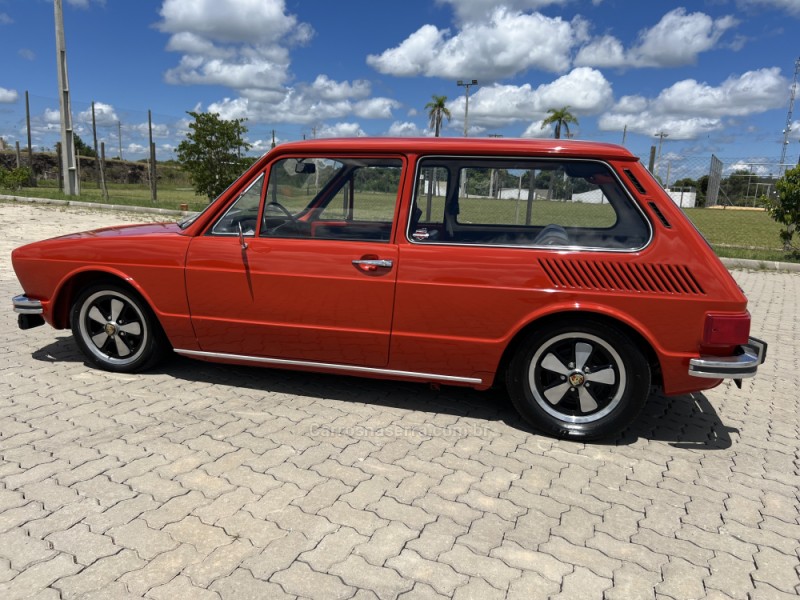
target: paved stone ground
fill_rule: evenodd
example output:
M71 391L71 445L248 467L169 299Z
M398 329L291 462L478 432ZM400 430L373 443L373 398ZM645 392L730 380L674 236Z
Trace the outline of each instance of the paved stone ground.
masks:
M738 391L731 383L704 394L676 398L652 397L640 422L613 443L585 445L552 440L526 431L503 396L464 390L212 365L177 358L158 371L137 376L115 375L86 368L68 334L43 327L27 332L17 331L9 303L0 320L0 598L228 599L269 598L544 598L573 599L795 598L800 591L798 489L800 275L738 271L733 274L750 297L756 331L770 343L770 357L761 374ZM28 240L143 216L0 204L0 298L21 291L9 267L8 250Z

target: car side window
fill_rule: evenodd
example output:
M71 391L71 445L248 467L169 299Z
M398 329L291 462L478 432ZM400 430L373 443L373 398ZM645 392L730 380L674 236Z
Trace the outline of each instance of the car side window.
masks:
M402 170L402 162L398 159L332 159L319 157L299 159L282 159L272 166L266 197L261 233L263 237L377 241L390 241Z
M649 224L608 165L598 161L578 160L530 160L430 158L420 162L415 189L415 204L407 234L411 241L508 246L549 246L631 250L643 247L651 237Z
M251 236L255 235L258 222L258 214L261 202L264 180L263 173L245 189L212 228L210 233L214 235L238 235L240 226L244 236Z

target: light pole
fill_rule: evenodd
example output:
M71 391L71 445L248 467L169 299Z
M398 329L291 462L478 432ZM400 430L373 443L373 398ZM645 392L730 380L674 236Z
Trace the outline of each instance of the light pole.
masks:
M662 149L663 141L666 136L667 138L669 134L663 131L658 132L654 134L655 137L659 137L659 141L657 161L657 165L655 171L656 171L655 175L658 177L660 170L660 165Z
M468 119L469 97L469 90L470 86L474 85L478 85L478 81L474 79L473 80L465 82L461 80L457 80L457 85L461 87L465 87L466 91L465 117L464 124L464 136L467 137L468 135Z

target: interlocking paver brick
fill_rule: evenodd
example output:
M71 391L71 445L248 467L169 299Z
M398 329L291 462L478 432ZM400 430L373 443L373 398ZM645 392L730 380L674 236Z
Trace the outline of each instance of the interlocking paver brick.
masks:
M199 559L198 552L190 545L181 545L176 548L160 554L147 562L143 568L135 571L131 571L120 577L120 581L124 583L130 592L142 595L149 590L169 582L186 567Z
M603 597L604 592L612 587L613 584L612 579L599 576L593 572L583 567L577 566L572 573L565 576L561 587L560 593L552 596L553 600L592 600L599 597Z
M281 538L285 535L285 531L281 530L275 523L256 518L246 511L241 511L236 514L229 517L225 517L219 520L216 525L223 528L228 535L237 538L248 539L256 548L264 548L277 539Z
M621 566L621 561L607 556L601 551L592 548L576 546L561 538L553 537L547 543L540 545L540 550L547 553L560 560L572 565L585 567L600 576L609 579L613 577L613 571Z
M790 593L797 591L797 587L800 583L800 574L798 570L799 563L797 553L785 554L768 547L764 547L755 555L756 571L752 573L752 578L756 581L764 582L783 592Z
M194 516L188 516L181 520L166 526L161 530L168 534L173 539L179 542L193 546L200 554L206 555L219 547L228 545L234 540L222 528L205 524L198 518Z
M242 562L242 566L247 568L259 579L267 580L275 573L289 567L297 558L300 554L314 547L315 543L307 538L300 532L292 531L275 540L259 553L248 558Z
M403 592L410 590L413 586L413 581L404 578L395 570L390 568L373 566L366 562L362 557L351 555L344 561L335 565L330 569L331 573L337 575L348 585L374 592L376 596L382 600L387 600L395 598Z
M500 559L507 565L525 572L536 572L550 581L559 582L569 573L573 571L573 566L557 559L549 554L528 549L514 542L506 541L499 547L492 550L490 555Z
M694 565L680 558L675 557L662 569L663 582L657 584L655 589L657 593L663 594L673 598L702 598L705 593L703 581L709 574L708 569Z
M176 598L190 598L193 600L219 600L220 596L215 592L202 588L193 585L190 579L184 576L179 575L167 583L149 590L147 596L156 600L173 600Z
M655 596L655 586L662 581L660 572L655 572L644 569L636 564L626 563L619 569L615 570L613 578L613 588L606 590L605 597L609 600L653 600Z
M59 589L63 600L70 600L84 597L87 593L105 588L125 573L141 569L146 563L143 559L139 558L133 550L123 549L119 553L102 558L74 575L61 578L52 585Z
M121 549L114 544L111 538L103 534L92 533L87 525L79 523L67 530L53 533L45 538L55 549L73 555L78 563L87 566L103 557L113 555Z
M53 557L56 553L47 542L29 536L21 529L17 528L0 535L0 556L6 559L13 570L21 571L30 565Z
M42 328L19 332L12 311L0 311L0 509L0 598L83 600L183 597L227 599L318 596L326 589L345 591L355 600L379 598L519 598L605 596L605 600L671 600L698 595L706 600L796 597L800 589L797 572L800 532L797 461L800 429L800 352L800 275L770 271L735 271L733 275L749 296L756 332L770 343L770 355L756 378L745 380L741 390L730 382L707 392L671 398L652 394L639 420L610 444L555 441L527 430L501 395L453 388L432 391L425 386L207 364L176 359L147 374L111 374L87 367L68 333ZM9 249L33 239L147 216L0 203L0 292L9 298L20 291L9 265Z
M499 589L507 589L510 582L521 575L520 570L508 566L505 562L498 558L479 555L462 545L456 544L452 549L439 556L439 561L449 564L457 572L487 581L492 586Z
M124 525L112 528L107 533L113 540L116 545L134 550L143 559L150 560L162 553L173 549L179 545L168 533L148 527L145 521L137 518Z
M290 598L278 584L268 582L258 579L246 568L237 568L233 573L212 583L209 589L218 593L222 600L263 600L267 598Z
M74 562L71 557L65 554L60 554L45 562L41 562L34 564L9 581L0 584L0 598L13 599L20 599L30 597L34 590L43 590L58 580L78 572L81 567Z
M284 590L292 594L309 598L318 598L322 600L337 600L349 598L355 593L355 588L344 584L340 578L336 576L314 572L307 564L300 562L295 562L287 569L277 573L269 580L282 586Z
M418 537L419 532L409 528L397 521L392 521L386 526L375 531L370 540L355 547L353 553L362 557L370 563L376 566L381 566L390 558L399 554L407 542Z

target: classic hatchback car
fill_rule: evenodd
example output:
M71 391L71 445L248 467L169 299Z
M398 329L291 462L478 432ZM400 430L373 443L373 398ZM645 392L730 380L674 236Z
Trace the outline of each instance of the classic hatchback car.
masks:
M750 319L744 295L709 246L636 158L620 146L561 140L359 138L288 143L271 150L203 212L181 222L108 228L34 243L14 250L13 265L25 293L12 301L23 329L44 323L72 330L77 344L90 361L104 370L131 372L151 367L167 350L205 360L488 388L503 383L520 414L535 427L557 436L588 439L609 435L627 426L644 407L653 383L672 395L712 388L725 378L752 377L765 358L766 344L749 337Z

